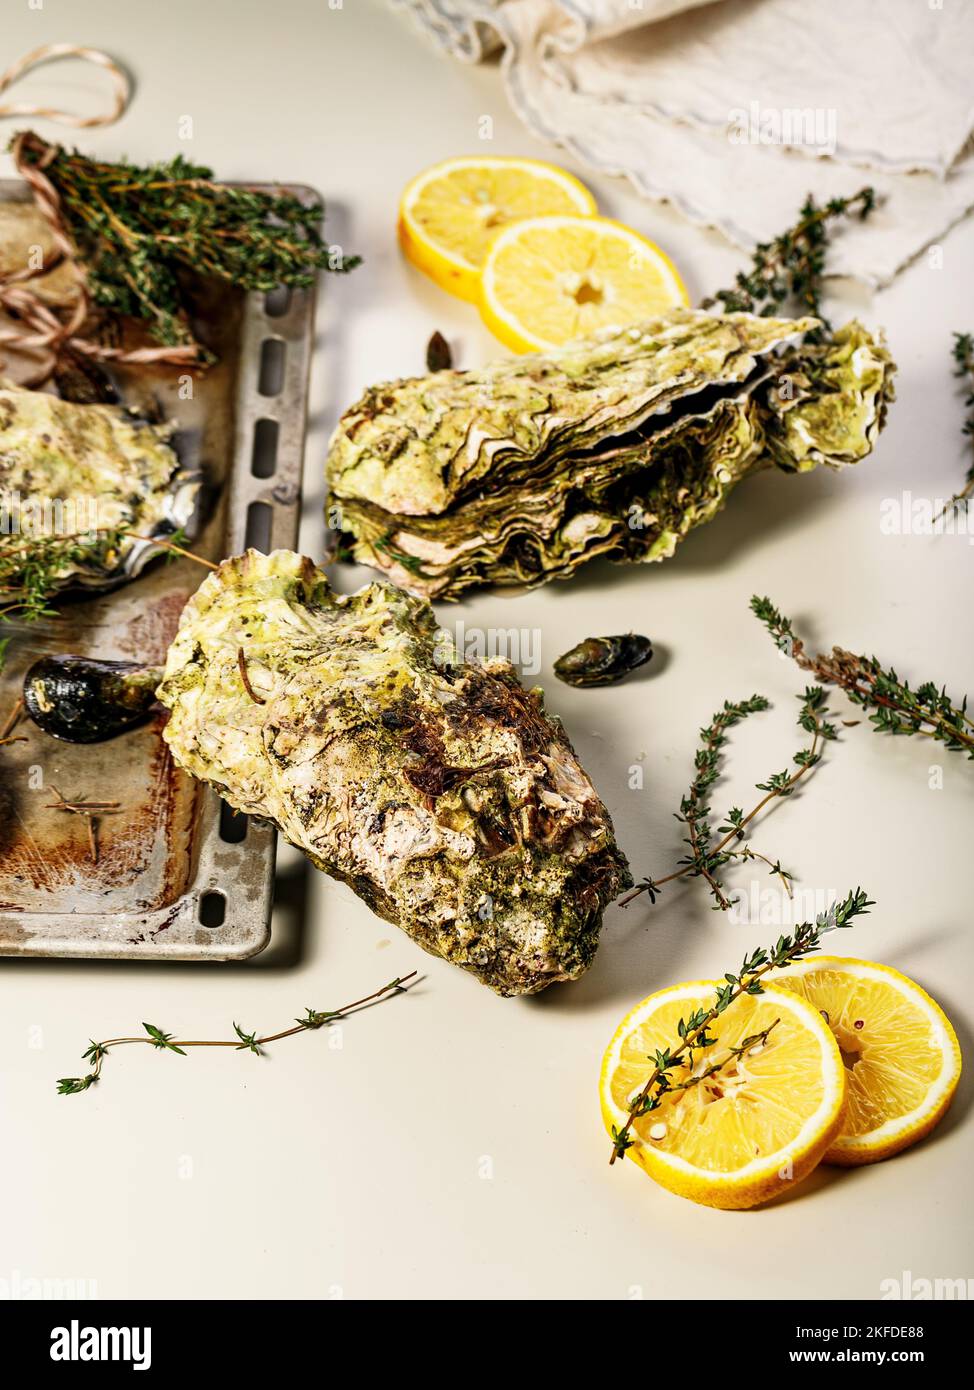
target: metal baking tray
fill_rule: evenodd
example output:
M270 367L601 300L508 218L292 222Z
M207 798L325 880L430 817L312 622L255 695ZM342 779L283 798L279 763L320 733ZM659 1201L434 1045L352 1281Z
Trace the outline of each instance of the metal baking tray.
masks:
M213 791L177 770L162 739L163 717L104 744L71 745L49 738L24 719L14 730L28 741L0 746L0 956L200 960L241 959L257 953L269 942L276 831L232 812ZM201 468L204 478L203 524L191 544L196 553L215 561L251 545L263 551L296 545L315 301L314 290L250 294L206 285L194 302L202 332L219 357L218 364L191 382L176 369L122 368L112 374L123 403L178 424L174 444L184 465ZM129 585L94 598L63 603L56 621L16 627L0 683L0 727L20 695L24 672L42 654L68 651L112 659L160 662L174 634L181 608L206 575L192 560L156 561ZM98 819L97 863L91 855L85 818L54 809L60 792L67 800L118 801L121 809ZM0 201L26 203L23 184L0 180ZM303 199L317 196L301 185L286 188ZM0 373L17 377L10 353Z

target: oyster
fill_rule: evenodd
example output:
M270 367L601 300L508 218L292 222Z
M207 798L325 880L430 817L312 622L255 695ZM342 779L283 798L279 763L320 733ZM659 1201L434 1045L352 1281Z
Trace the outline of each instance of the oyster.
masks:
M544 714L539 692L523 689L510 663L497 657L479 665L460 660L426 602L385 583L373 583L350 597L336 595L313 562L286 550L266 556L249 550L209 575L185 610L156 695L172 711L164 735L177 762L243 812L271 821L321 869L346 883L379 915L398 925L428 951L462 967L503 996L531 993L581 974L595 954L604 906L631 881L626 861L616 846L611 821L558 721Z
M340 513L345 551L416 594L455 598L468 586L489 582L533 585L570 576L580 564L600 554L628 562L668 558L687 531L714 516L739 478L769 464L793 471L857 462L869 452L884 419L894 367L887 351L854 321L821 346L801 342L817 322L680 309L639 326L604 331L552 353L503 360L476 371L448 371L373 387L343 415L329 448L328 475L332 504Z
M159 548L152 543L188 526L194 514L201 481L199 475L184 470L170 444L171 427L145 423L115 405L75 404L44 392L27 390L0 380L0 607L16 607L18 595L31 571L43 560L48 591L71 587L104 588L136 574Z

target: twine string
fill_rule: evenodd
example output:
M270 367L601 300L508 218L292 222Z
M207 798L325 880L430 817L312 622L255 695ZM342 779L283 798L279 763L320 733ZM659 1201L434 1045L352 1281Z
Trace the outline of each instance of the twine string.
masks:
M51 378L60 355L66 351L103 361L192 365L199 361L195 345L146 347L127 349L105 345L84 337L81 331L93 308L80 259L64 222L60 195L44 171L58 153L58 146L48 145L33 132L20 132L10 150L18 173L28 185L35 205L48 226L55 249L36 266L0 272L0 308L18 321L11 327L0 327L0 345L42 352L42 363L25 384L39 387ZM0 117L19 115L42 116L79 128L111 124L123 113L131 96L131 83L126 73L109 55L100 50L73 44L49 44L36 49L13 64L0 77L0 95L26 72L42 63L64 57L78 57L103 67L112 76L114 96L111 110L89 118L52 108L20 103L0 104ZM27 282L49 273L66 261L80 271L77 297L66 316L60 316Z
M107 53L95 48L67 43L53 43L38 47L12 64L0 76L0 95L30 70L51 61L66 57L75 57L99 66L107 71L112 81L113 96L111 109L96 115L85 117L53 107L49 107L23 102L11 102L0 104L0 117L29 116L51 119L76 128L87 128L110 124L119 118L128 104L131 94L131 82L127 74Z

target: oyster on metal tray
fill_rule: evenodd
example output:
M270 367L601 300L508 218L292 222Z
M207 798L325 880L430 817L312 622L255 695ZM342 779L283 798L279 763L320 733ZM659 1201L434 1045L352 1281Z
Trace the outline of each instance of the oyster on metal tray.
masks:
M425 949L458 965L503 996L529 993L582 974L596 952L603 908L632 881L608 815L558 721L544 712L539 691L525 691L508 661L494 657L481 665L461 660L426 601L377 582L348 597L336 595L313 562L289 551L245 552L209 575L185 610L156 695L172 713L163 734L177 762L242 812L271 821L321 869L345 883L379 915L398 925Z
M344 550L417 595L456 598L469 586L487 583L534 585L572 575L579 565L600 554L622 561L654 561L669 557L684 534L718 513L732 487L747 474L770 465L797 472L858 462L870 452L892 396L893 363L884 346L854 321L820 345L803 341L818 322L680 309L636 327L606 330L552 353L504 359L475 371L447 371L372 387L343 415L331 443L327 467L331 502L340 514Z
M14 608L31 572L42 560L48 573L48 589L105 589L135 575L160 548L153 543L191 525L201 483L199 475L183 469L170 443L172 427L143 422L116 405L77 404L0 380L0 608Z

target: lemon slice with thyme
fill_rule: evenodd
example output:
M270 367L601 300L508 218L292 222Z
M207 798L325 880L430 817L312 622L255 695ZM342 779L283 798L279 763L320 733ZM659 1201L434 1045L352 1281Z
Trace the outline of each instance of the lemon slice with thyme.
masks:
M741 995L707 1029L716 1042L696 1055L692 1069L678 1064L670 1073L671 1089L662 1095L659 1107L633 1122L630 1133L633 1143L626 1155L666 1189L699 1203L729 1209L752 1207L791 1188L815 1167L841 1129L846 1091L845 1071L837 1044L819 1012L793 992L767 986L760 995ZM608 1132L624 1127L630 1108L653 1069L656 1050L678 1046L680 1021L700 1009L710 1009L719 981L698 981L673 986L642 1001L623 1019L604 1056L600 1087L603 1118ZM704 1073L722 1057L731 1059L711 1076Z
M925 1137L943 1117L954 1095L961 1072L961 1052L955 1032L941 1008L916 983L890 967L856 959L818 955L772 974L776 986L796 993L820 1011L836 1037L846 1069L849 1099L844 1126L824 1157L827 1162L848 1166L875 1162L899 1152Z

